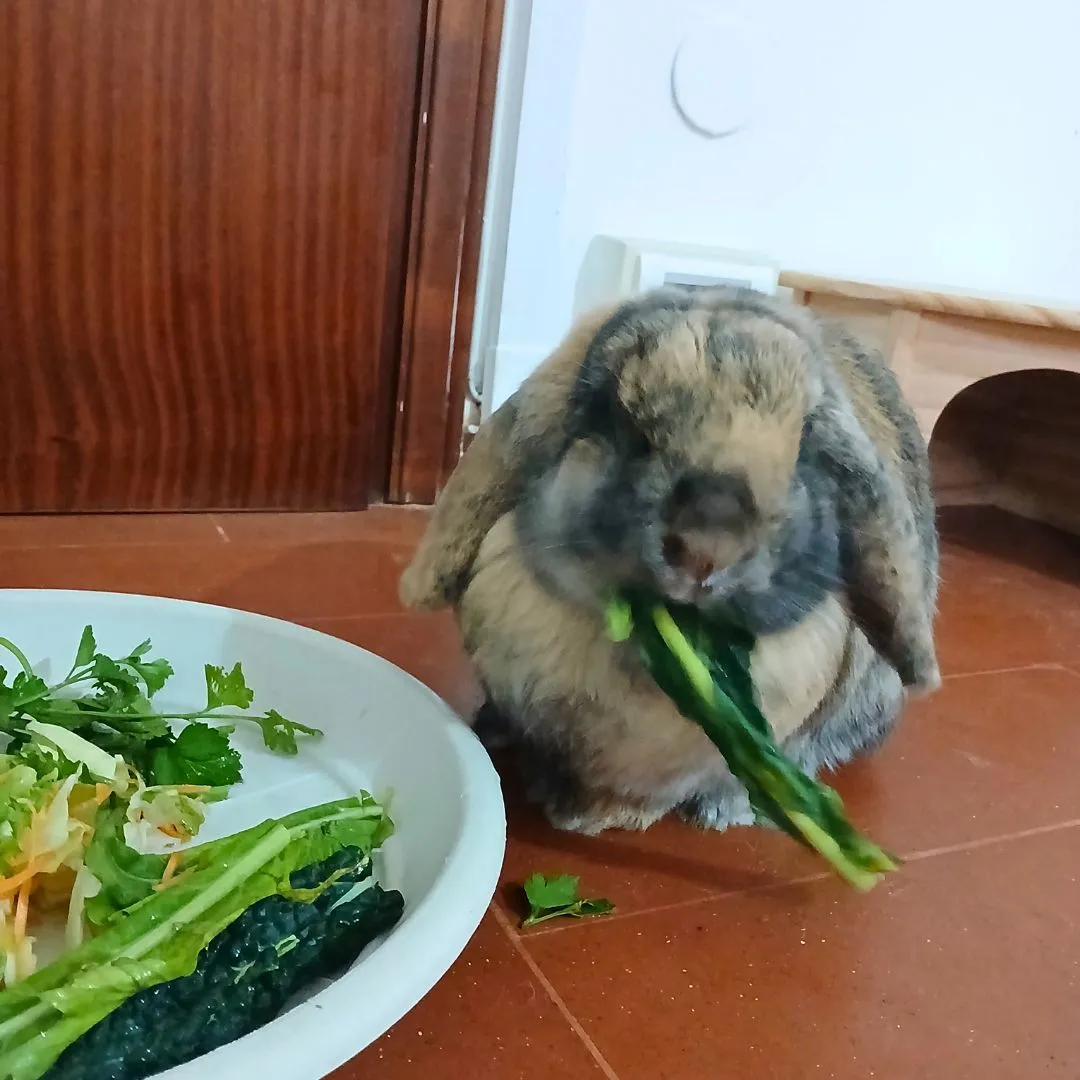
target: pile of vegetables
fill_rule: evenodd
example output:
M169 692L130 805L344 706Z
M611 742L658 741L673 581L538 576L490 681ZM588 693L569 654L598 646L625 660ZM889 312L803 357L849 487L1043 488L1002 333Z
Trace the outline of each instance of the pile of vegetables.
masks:
M0 1078L18 1080L96 1078L135 1080L186 1061L253 1030L276 1015L300 986L349 964L369 942L396 924L404 907L401 894L382 890L371 878L371 855L391 831L382 808L369 795L320 806L181 853L175 884L113 914L98 935L0 995Z
M897 860L855 830L846 817L839 794L805 774L781 752L757 704L749 667L755 638L733 621L705 617L695 608L662 603L643 593L626 592L611 602L607 611L609 636L618 641L633 640L654 680L685 717L700 726L721 753L734 777L745 787L757 819L768 821L823 857L846 880L861 891L871 888L884 873L896 869Z
M68 675L52 686L39 677L16 645L0 637L0 644L19 664L13 676L0 672L0 881L0 1080L99 1078L135 1080L191 1059L268 1022L304 984L348 965L369 942L391 928L402 915L402 896L379 887L372 874L372 856L393 830L385 809L368 794L317 807L198 847L186 846L201 828L208 803L224 798L242 778L242 760L230 738L238 722L256 723L269 751L296 755L299 740L322 734L272 710L257 714L241 668L205 667L206 705L192 712L158 711L152 702L173 672L166 659L149 659L149 641L119 659L102 654L87 626ZM59 913L64 925L65 952L39 968L33 928Z

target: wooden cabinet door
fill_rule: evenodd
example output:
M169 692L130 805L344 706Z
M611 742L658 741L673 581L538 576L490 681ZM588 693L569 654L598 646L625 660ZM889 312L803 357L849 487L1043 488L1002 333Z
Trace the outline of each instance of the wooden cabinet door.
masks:
M392 432L425 11L425 0L4 0L0 5L0 512L239 508L337 509L361 507L385 485Z

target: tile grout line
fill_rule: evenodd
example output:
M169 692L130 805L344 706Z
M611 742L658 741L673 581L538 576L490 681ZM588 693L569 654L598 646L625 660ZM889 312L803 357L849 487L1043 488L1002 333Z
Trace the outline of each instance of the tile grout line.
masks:
M1080 817L1056 823L1032 827L1028 829L965 842L917 851L901 857L904 862L917 862L949 855L978 850L998 844L1005 844L1080 827Z
M726 890L624 913L616 912L607 917L577 920L530 931L529 937L544 937L571 931L595 924L613 924L647 915L662 914L707 903L725 901L731 898L761 894L830 879L833 875L826 871L800 877L771 882L746 888Z
M1020 673L1029 671L1052 670L1067 670L1064 666L1064 661L1038 661L1027 664L1001 668L997 668L947 674L943 676L942 682L997 675Z
M383 611L371 611L355 614L320 616L303 616L303 618L314 622L325 623L332 623L371 619L399 618L414 617L419 613L412 611L396 609Z
M259 548L285 550L315 545L340 546L356 545L366 547L375 546L388 549L396 554L411 557L415 550L417 541L389 531L385 532L376 531L359 535L316 535L306 536L299 532L292 532L288 535L276 537L261 536L236 538L230 535L217 515L211 513L207 515L219 537L226 543L235 543L248 548ZM78 546L98 546L94 545L73 545ZM0 541L0 551L4 547Z
M724 891L620 914L616 913L603 919L583 920L533 931L529 937L543 937L580 930L587 925L613 924L641 917L667 913L687 908L806 885L833 879L834 873L827 871L746 888ZM913 863L1013 842L1080 827L1080 817L1005 834L1000 834L936 848L921 849L899 857L902 863ZM505 919L505 913L500 910L499 914Z
M619 1080L618 1076L581 1023L574 1015L554 986L544 973L512 926L507 916L499 907L497 903L493 903L489 909L514 949L526 964L563 1018L581 1041L585 1048L607 1080Z
M194 540L188 539L147 540L143 539L130 540L59 543L44 543L8 545L0 540L0 555L50 552L127 551L134 549L162 549L189 548L200 545L212 546L218 542L217 538L201 537Z

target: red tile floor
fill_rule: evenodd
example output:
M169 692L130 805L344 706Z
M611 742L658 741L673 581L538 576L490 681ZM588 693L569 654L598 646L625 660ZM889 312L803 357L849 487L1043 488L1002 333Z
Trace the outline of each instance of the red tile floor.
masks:
M467 1080L817 1080L977 1080L1080 1075L1080 542L990 510L945 511L940 650L946 683L938 695L912 706L899 731L879 757L846 770L836 781L856 821L907 859L906 868L869 896L854 895L784 837L757 830L708 835L668 821L642 835L611 834L589 839L556 834L516 798L508 775L509 840L502 886L480 931L440 986L390 1033L336 1075L336 1080L392 1080L439 1075ZM0 519L0 587L76 587L160 593L257 610L311 625L380 653L423 679L461 712L470 712L478 696L448 617L402 613L396 599L396 579L425 522L423 513L376 509L361 515ZM610 919L517 932L519 883L534 869L580 874L585 892L614 900L619 912Z

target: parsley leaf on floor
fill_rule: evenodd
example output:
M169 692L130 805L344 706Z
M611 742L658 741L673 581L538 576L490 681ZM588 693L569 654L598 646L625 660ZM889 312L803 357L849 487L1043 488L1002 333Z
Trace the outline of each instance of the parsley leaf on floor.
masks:
M610 914L616 909L607 899L583 899L578 896L579 878L571 875L561 875L549 878L540 873L534 873L525 881L524 889L530 908L529 914L521 925L526 929L558 917L595 917Z

